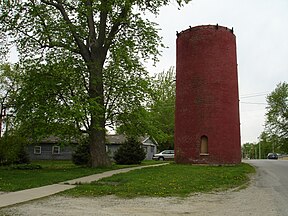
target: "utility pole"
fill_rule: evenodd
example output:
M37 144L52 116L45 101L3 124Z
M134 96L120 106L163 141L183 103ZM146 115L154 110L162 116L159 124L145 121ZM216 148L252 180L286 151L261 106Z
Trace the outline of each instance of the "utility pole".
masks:
M261 142L259 142L259 159L261 159Z

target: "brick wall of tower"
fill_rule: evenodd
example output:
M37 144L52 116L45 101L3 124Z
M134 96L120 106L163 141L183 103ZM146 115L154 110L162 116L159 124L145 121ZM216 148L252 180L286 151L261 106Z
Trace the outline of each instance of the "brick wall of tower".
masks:
M207 25L190 28L178 34L177 40L176 69L176 97L175 132L175 162L180 163L228 164L236 164L241 162L240 128L239 113L238 79L237 74L236 38L232 30L221 26ZM208 149L206 153L201 152L201 139L204 135L208 138Z

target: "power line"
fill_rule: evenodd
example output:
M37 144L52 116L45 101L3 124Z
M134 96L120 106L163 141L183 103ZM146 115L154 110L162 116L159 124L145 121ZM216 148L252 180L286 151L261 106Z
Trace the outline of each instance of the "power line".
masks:
M239 97L242 98L249 98L256 97L265 96L270 92L263 92L259 93L255 93L245 94Z
M250 104L263 105L269 105L267 103L255 102L241 102L239 103L246 104Z

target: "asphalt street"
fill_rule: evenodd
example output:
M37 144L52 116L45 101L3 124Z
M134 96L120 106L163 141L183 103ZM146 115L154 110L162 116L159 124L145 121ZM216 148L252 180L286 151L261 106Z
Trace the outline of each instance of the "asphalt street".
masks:
M257 169L257 174L255 177L255 186L262 190L266 190L273 198L274 204L276 207L279 215L288 216L288 205L287 207L288 201L288 160L249 160L244 162L246 162L256 167Z

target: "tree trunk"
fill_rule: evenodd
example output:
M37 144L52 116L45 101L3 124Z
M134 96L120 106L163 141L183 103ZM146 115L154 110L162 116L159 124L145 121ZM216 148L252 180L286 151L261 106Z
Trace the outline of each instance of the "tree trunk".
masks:
M90 108L91 121L89 133L89 140L91 159L91 163L92 167L101 167L110 166L111 162L106 152L105 141L105 133L106 135L105 126L105 119L104 98L103 75L103 70L104 58L98 58L99 54L88 66L89 71L90 75L89 80L89 90Z
M106 154L105 139L105 127L99 127L98 122L95 122L95 118L93 117L91 121L91 127L89 135L89 140L91 159L91 166L94 167L106 167L111 165L111 161L109 159L108 155ZM96 120L98 119L100 118L96 118Z

